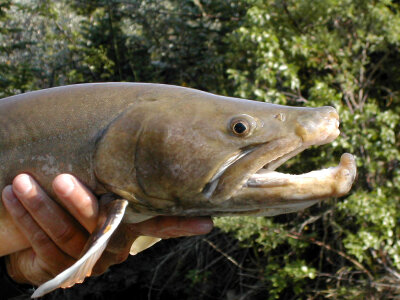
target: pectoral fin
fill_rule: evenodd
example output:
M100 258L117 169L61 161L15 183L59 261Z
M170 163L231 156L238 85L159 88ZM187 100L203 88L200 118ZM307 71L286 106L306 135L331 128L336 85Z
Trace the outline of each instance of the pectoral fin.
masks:
M135 255L144 250L152 246L161 240L161 238L154 237L148 236L139 236L133 243L131 247L130 252L131 255Z
M100 206L99 217L97 227L89 239L83 251L82 250L83 255L76 263L61 273L51 280L43 284L33 293L32 298L40 297L60 287L65 288L72 286L76 283L81 283L85 278L90 275L95 264L102 254L106 247L109 241L111 236L118 226L123 218L128 201L120 199L117 199Z

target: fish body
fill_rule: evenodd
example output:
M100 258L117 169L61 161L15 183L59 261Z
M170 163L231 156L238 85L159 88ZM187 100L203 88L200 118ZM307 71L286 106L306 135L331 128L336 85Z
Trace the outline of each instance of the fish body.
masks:
M310 146L329 143L339 135L339 120L336 110L331 107L309 108L290 107L221 96L187 88L156 84L132 83L105 83L101 84L84 84L54 88L5 98L0 101L0 188L4 188L18 173L30 173L52 197L56 199L51 187L52 180L60 173L70 173L77 177L99 196L110 192L122 201L115 205L112 218L105 223L116 229L122 218L127 222L138 222L158 215L171 216L259 215L268 216L295 211L309 206L325 198L344 195L349 191L356 175L354 159L350 154L343 154L339 166L300 175L283 174L275 171L281 164ZM75 279L72 268L34 296L39 296L59 286L67 286L83 279ZM3 207L0 207L0 233L19 235ZM107 242L104 237L100 245L94 245L82 258L91 256L87 254L91 251L99 257ZM136 252L147 246L141 246L131 251ZM96 233L103 237L106 233L100 230ZM29 245L21 241L21 249ZM116 209L120 217L115 219ZM79 269L83 262L74 267Z

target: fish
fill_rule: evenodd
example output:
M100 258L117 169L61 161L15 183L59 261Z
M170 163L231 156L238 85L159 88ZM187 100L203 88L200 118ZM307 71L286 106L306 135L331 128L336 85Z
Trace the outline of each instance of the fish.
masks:
M80 259L72 266L38 288L31 297L39 297L60 287L68 287L82 281L89 274L121 222L136 223L157 216L271 216L299 211L330 197L341 197L349 192L356 177L356 165L354 156L348 153L342 154L339 165L298 175L286 174L275 170L285 162L310 147L330 143L339 136L339 115L333 107L293 107L217 95L185 87L150 83L121 83L115 82L71 85L40 90L0 99L0 189L9 184L17 174L26 173L32 175L52 198L59 202L51 187L52 180L60 173L72 173L99 197L100 215L97 227L89 239ZM13 236L13 247L25 248L29 246L11 220L4 207L0 205L0 237ZM158 238L141 236L132 243L131 254L136 254L158 242ZM0 253L7 254L7 250L0 244Z

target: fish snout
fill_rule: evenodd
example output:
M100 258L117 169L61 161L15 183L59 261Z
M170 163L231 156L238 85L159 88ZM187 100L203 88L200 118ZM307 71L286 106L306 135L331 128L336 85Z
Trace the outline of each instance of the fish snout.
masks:
M302 138L304 144L309 145L317 145L329 143L333 141L340 133L339 128L339 116L335 108L327 106L323 107L310 109L305 113L298 116L296 126L296 134Z

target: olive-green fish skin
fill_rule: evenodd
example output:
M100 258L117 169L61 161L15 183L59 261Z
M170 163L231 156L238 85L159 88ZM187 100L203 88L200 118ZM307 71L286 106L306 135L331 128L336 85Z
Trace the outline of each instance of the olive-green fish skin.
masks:
M93 157L98 139L101 138L102 133L117 116L138 99L144 90L140 88L132 89L130 84L86 84L55 88L37 91L10 97L0 100L0 188L11 183L13 178L21 172L27 172L34 176L48 193L52 195L51 183L55 176L61 173L71 173L75 175L90 188L100 192L102 189L95 177L93 168L94 164Z
M286 179L277 174L272 181L279 183L273 186L257 172L264 167L272 171L283 162L308 147L331 142L339 135L337 113L333 107L311 108L290 107L215 95L193 89L159 84L131 83L102 83L98 84L83 84L53 88L5 98L0 101L0 189L4 188L17 175L24 172L32 175L51 197L56 198L50 185L57 174L66 173L73 174L98 195L111 192L130 202L126 215L136 220L138 215L150 216L161 215L218 215L251 214L269 215L277 213L293 211L310 205L318 199L346 194L350 188L355 176L355 166L353 157L346 158L337 169L324 173L318 183L321 187L318 192L312 193L313 185L302 177ZM0 235L15 233L10 220L4 209L0 206ZM293 199L281 189L296 189L301 184L301 193ZM244 129L244 133L234 131L237 123ZM262 196L271 189L270 198ZM325 189L326 182L333 187ZM345 175L337 177L338 171Z

